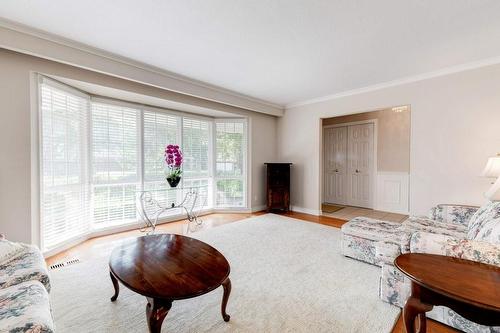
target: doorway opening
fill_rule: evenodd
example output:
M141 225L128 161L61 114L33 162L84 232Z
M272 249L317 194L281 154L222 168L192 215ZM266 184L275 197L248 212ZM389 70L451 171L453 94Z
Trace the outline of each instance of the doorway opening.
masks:
M411 112L409 106L399 106L373 111L322 119L322 153L322 185L321 206L322 214L346 220L358 216L363 216L394 221L400 221L407 217L409 210L410 146Z

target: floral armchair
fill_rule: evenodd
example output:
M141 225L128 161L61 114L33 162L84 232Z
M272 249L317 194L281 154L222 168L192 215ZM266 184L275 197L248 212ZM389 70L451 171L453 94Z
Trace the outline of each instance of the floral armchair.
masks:
M54 328L49 299L50 283L45 261L40 251L37 247L31 245L9 242L0 236L0 247L2 251L0 266L0 332L31 332L50 333L54 332Z
M425 253L449 256L500 266L500 202L490 202L480 208L476 208L468 206L440 205L432 209L429 219L421 218L411 218L403 223L403 226L409 234L407 246L403 246L398 249L389 241L382 241L377 244L379 251L376 258L377 262L381 267L380 294L381 299L392 304L403 307L410 293L410 282L393 264L394 260L399 253ZM467 332L500 332L500 327L488 327L476 324L460 316L450 309L442 307L435 307L429 317ZM418 228L419 224L424 228ZM443 232L444 227L447 232Z

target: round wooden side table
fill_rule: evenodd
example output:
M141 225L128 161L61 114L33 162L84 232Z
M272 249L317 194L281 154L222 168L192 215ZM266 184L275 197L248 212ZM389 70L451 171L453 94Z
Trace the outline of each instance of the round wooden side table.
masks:
M408 333L415 333L415 320L418 315L419 327L418 333L426 332L426 318L425 313L432 310L433 306L446 306L465 318L482 325L491 326L500 326L500 267L494 266L457 258L436 255L411 253L398 256L395 260L395 266L411 280L411 295L404 306L403 313L405 328Z

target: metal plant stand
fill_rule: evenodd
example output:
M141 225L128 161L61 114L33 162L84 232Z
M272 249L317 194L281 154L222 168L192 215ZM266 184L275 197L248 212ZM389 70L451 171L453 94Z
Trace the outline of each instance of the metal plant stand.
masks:
M144 224L140 231L148 234L154 234L158 221L165 212L174 209L180 209L185 212L188 222L188 232L193 231L203 223L199 215L201 210L205 205L208 197L201 192L207 192L207 186L194 187L172 188L163 190L141 191L137 192L137 208L140 216ZM168 201L163 203L156 198L160 194L164 194L172 191L176 191L176 197L181 199L179 203Z

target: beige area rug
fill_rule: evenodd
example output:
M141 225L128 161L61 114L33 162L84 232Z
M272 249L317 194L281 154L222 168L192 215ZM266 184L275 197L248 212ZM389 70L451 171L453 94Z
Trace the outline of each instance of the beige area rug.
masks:
M344 206L342 206L333 204L323 203L322 206L322 212L329 213L333 213L338 211L346 207Z
M172 307L163 324L162 332L390 332L400 312L398 308L383 302L378 298L378 284L380 268L343 257L340 253L340 230L331 227L310 223L272 214L267 214L192 234L196 237L218 248L226 257L231 265L232 290L227 309L232 318L228 324L223 321L220 314L222 287L198 298L174 302ZM108 273L108 260L111 250L107 245L94 260L83 259L81 263L51 271L52 285L51 300L57 332L147 332L145 313L146 299L121 286L118 300L113 304L109 299L114 292Z

